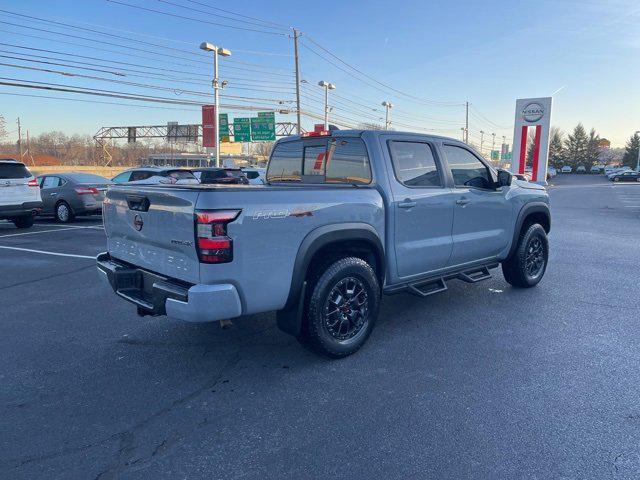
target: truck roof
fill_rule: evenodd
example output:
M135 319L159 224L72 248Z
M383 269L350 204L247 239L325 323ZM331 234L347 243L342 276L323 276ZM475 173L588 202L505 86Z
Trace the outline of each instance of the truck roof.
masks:
M423 137L427 137L435 139L452 141L460 144L460 140L449 137L427 133L404 131L389 130L369 129L348 129L346 130L331 130L329 135L326 137L346 137L361 136L365 133L369 133L381 135L386 134L413 135ZM314 137L303 137L299 135L293 135L279 139L278 142L297 140L303 138L316 138Z

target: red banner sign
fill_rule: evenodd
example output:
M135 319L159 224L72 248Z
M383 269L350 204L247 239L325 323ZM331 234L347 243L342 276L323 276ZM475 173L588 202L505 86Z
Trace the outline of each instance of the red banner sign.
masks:
M215 134L217 126L216 123L216 105L203 105L202 108L202 142L203 147L215 147Z

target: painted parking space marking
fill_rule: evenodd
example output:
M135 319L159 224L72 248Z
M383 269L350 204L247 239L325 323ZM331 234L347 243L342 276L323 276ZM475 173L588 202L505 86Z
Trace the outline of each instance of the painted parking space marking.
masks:
M3 235L0 235L0 239L18 236L31 235L44 233L55 232L59 232L67 230L75 230L79 228L87 229L92 227L74 227L72 228L67 228L47 230L41 230L25 232L16 233Z
M58 252L50 252L39 250L31 249L16 247L4 246L0 246L0 249L19 251L42 254L57 256L88 259L95 260L95 256L62 253Z

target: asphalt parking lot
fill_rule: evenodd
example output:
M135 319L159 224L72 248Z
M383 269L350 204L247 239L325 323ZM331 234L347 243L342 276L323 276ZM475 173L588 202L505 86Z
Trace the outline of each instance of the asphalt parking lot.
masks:
M135 308L117 298L99 280L92 258L106 247L99 218L82 219L67 227L44 219L27 232L0 221L0 385L0 477L15 479L306 478L565 479L640 478L640 335L640 287L638 280L640 240L640 185L613 185L601 176L571 175L556 177L550 190L552 205L551 260L542 284L529 290L513 290L495 269L493 278L474 286L453 281L445 293L422 299L403 294L385 298L376 330L360 353L337 362L316 357L276 328L273 313L236 319L232 330L221 330L217 324L189 324L165 318L136 317Z

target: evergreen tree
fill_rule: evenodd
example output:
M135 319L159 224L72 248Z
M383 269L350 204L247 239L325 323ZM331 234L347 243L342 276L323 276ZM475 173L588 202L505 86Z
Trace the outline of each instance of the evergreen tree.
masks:
M631 136L627 142L624 154L622 160L623 165L628 166L634 169L636 168L638 160L638 153L640 146L640 134L637 132Z
M592 128L589 134L585 155L585 161L584 165L588 168L598 163L600 155L600 148L599 146L600 138L596 131Z
M566 163L570 165L575 169L579 165L586 165L587 161L587 154L589 138L587 135L583 125L580 122L574 129L572 133L568 134L565 143Z
M549 145L549 165L555 167L553 168L560 169L564 165L565 161L565 151L563 143L563 133L559 128L555 127L551 127Z

